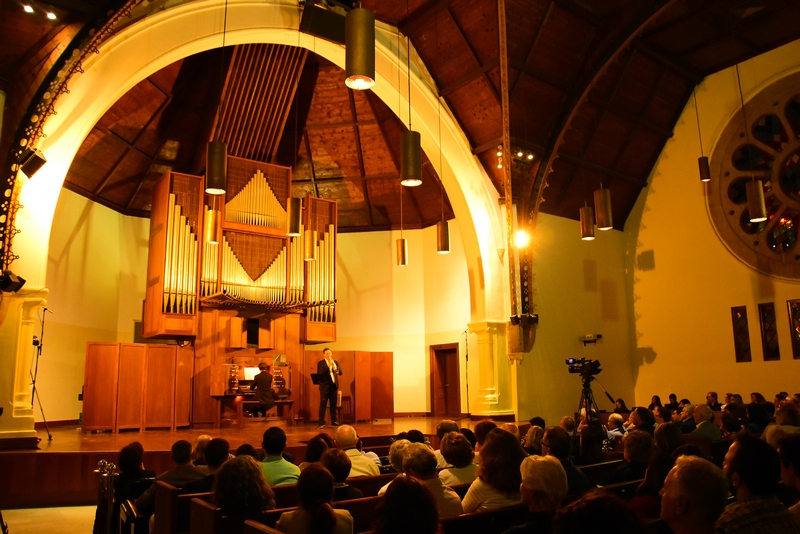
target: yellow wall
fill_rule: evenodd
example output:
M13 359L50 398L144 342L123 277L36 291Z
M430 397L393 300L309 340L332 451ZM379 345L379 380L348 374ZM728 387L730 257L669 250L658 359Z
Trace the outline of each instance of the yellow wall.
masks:
M141 320L141 307L144 296L149 226L149 220L124 216L64 189L59 198L52 227L47 269L48 306L55 313L47 315L43 350L40 362L38 388L48 420L77 419L82 408L78 398L83 383L85 347L87 341L133 341L133 320ZM37 406L35 412L38 421L42 419Z
M674 137L668 142L652 175L649 186L645 189L625 227L626 266L629 286L633 296L633 318L636 335L632 355L638 405L648 403L652 394L660 394L663 400L671 391L694 402L704 402L706 391L738 392L747 398L752 391L760 391L769 399L779 390L797 391L800 361L792 359L786 300L800 298L800 285L777 280L757 273L734 257L718 238L707 213L704 187L698 177L699 144L694 105L691 100L674 130ZM697 91L706 156L733 113L741 113L735 71L729 69L706 78ZM800 42L795 42L740 65L744 96L747 101L767 84L800 68ZM763 362L757 305L765 302L775 302L781 354L779 362ZM753 363L735 363L730 307L747 305Z
M630 399L634 393L629 356L631 341L628 294L625 282L623 234L617 231L596 232L596 240L588 242L580 239L579 223L572 220L541 214L537 223L534 240L535 305L540 318L534 350L525 356L519 368L517 377L520 419L525 420L537 415L545 418L547 424L557 424L561 417L577 409L582 389L580 375L568 373L567 358L583 358L600 360L602 371L597 377L613 396ZM600 409L613 409L612 405L595 381L592 385L594 395ZM584 345L578 338L587 334L602 334L602 339L596 344Z

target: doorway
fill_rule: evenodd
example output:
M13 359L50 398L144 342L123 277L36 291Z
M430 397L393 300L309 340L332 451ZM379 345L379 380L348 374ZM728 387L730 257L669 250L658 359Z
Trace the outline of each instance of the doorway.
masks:
M465 415L461 413L459 348L457 342L452 344L430 345L431 385L431 416L436 417L442 417L459 418Z

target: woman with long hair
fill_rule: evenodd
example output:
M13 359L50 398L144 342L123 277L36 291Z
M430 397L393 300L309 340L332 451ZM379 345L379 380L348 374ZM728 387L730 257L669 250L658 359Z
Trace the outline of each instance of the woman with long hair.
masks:
M252 457L248 455L242 455L229 460L222 465L216 473L213 489L213 496L215 504L222 510L223 515L239 519L243 522L247 519L256 519L262 512L275 508L274 494L266 479L258 462Z
M435 499L424 482L410 476L395 478L389 485L381 502L376 508L373 523L373 534L436 534L439 530L439 517Z
M481 449L481 462L479 466L477 477L471 485L462 501L465 513L495 509L520 503L520 488L521 480L520 465L527 455L522 448L518 439L512 434L500 428L496 428L489 432Z
M300 505L296 510L282 513L276 524L276 529L288 534L353 534L353 519L349 511L345 510L332 508L330 503L332 499L334 481L331 473L317 462L306 467L299 476L297 483Z
M304 461L298 466L302 471L310 464L319 462L324 452L330 448L334 447L333 443L329 436L324 433L320 433L309 440L307 444L306 452ZM326 441L325 437L329 438Z
M614 413L626 413L630 412L623 398L617 398L615 402L615 406Z

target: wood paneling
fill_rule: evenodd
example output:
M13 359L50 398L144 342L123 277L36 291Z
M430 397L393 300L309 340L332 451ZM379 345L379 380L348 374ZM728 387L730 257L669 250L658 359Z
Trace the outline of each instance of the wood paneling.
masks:
M115 343L97 343L89 342L87 346L85 369L84 388L83 421L82 428L84 432L94 430L111 430L115 428L117 400L117 392L119 361L119 345Z
M190 425L192 420L191 416L192 394L192 382L194 358L194 349L189 345L184 347L178 347L176 353L175 386L174 426L178 427Z
M176 346L147 346L147 369L145 387L145 412L144 427L149 428L167 428L174 429L173 418L175 404Z
M116 426L116 430L123 429L141 429L143 421L143 394L146 369L146 347L141 344L130 344L124 343L119 345L119 385L117 390L118 404Z
M355 386L355 412L357 421L372 421L376 419L385 419L394 417L393 376L393 352L364 352L356 351L355 356L356 367Z

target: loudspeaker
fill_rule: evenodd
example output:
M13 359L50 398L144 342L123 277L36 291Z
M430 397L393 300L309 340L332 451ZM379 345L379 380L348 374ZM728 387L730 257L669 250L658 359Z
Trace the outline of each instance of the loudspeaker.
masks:
M20 158L20 169L28 178L32 178L35 174L47 162L41 151L37 149L31 149L29 148L25 150Z
M23 287L26 282L24 278L18 276L9 270L5 270L0 277L0 289L4 292L17 292Z

